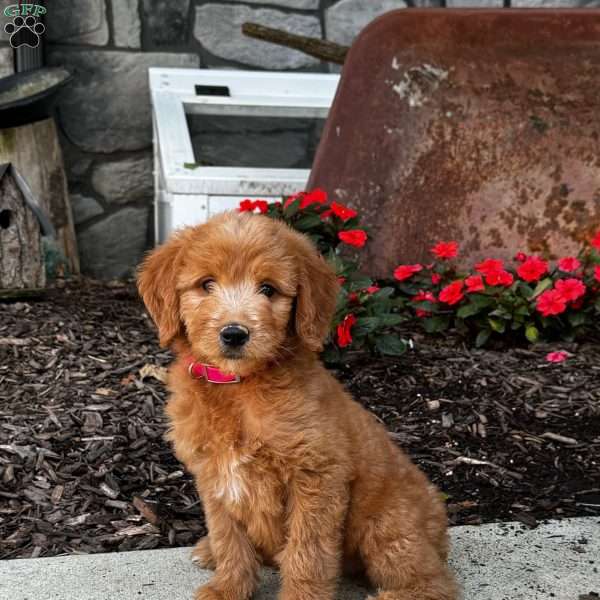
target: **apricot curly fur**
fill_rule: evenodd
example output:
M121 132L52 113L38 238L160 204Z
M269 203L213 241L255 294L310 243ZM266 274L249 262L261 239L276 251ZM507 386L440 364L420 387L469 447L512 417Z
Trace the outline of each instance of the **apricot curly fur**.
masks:
M161 343L176 352L169 376L170 398L166 410L170 423L169 437L176 455L195 478L206 516L209 538L201 540L193 553L200 564L216 568L212 582L196 591L196 600L246 600L254 594L261 564L277 565L282 575L280 600L332 600L341 569L365 573L377 590L376 600L455 600L458 590L446 562L448 546L446 510L437 489L391 440L381 423L354 401L320 362L317 353L326 338L338 291L336 277L308 239L282 223L263 216L225 212L202 225L183 230L147 256L138 275L139 290L159 332ZM218 385L191 378L187 370L187 356L242 376L241 384ZM222 346L218 333L227 323L240 323L250 331L249 341L236 356ZM266 282L276 290L272 297L260 292Z

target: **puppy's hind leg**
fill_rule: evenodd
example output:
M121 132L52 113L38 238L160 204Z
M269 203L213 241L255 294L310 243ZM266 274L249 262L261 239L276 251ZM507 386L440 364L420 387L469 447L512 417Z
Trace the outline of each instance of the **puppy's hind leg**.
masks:
M206 535L199 540L192 552L192 562L200 568L215 570L217 565L213 554L208 535Z
M363 548L363 554L367 569L367 573L372 584L379 590L376 596L372 596L367 600L455 600L459 597L458 588L453 576L446 564L432 545L425 539L405 540L388 542L378 547L374 546Z

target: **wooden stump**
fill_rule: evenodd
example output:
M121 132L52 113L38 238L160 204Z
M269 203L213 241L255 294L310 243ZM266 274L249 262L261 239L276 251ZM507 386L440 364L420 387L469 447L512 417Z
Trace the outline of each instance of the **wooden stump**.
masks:
M0 297L3 290L39 289L45 287L45 266L42 251L40 228L38 220L26 204L22 194L10 172L6 172L0 179Z
M48 214L57 234L57 244L67 259L69 268L72 274L79 274L79 260L77 246L61 149L60 148L54 119L47 119L26 125L8 129L0 129L0 163L12 163L27 182L39 204Z

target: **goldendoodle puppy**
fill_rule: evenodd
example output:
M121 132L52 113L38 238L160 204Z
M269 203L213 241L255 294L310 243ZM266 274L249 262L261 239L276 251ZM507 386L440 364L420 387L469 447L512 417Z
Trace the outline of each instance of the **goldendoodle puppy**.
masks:
M139 274L139 290L159 332L161 345L171 347L177 356L169 375L170 398L167 409L174 452L193 475L205 510L208 533L196 546L195 558L201 565L216 569L212 581L197 591L196 600L246 600L256 588L260 564L274 564L281 570L281 600L332 600L341 569L363 572L377 589L376 600L455 600L458 591L446 562L448 547L446 513L438 491L389 438L384 428L350 396L319 361L318 353L328 332L338 292L336 277L308 239L282 223L262 216L226 212L199 226L183 229L146 257Z

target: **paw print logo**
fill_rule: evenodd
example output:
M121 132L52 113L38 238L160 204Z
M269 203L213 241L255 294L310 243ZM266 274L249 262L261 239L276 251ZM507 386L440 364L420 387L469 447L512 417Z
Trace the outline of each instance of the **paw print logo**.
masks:
M35 17L30 15L25 18L21 16L16 16L13 21L5 24L4 31L10 35L9 42L13 48L18 48L25 45L35 49L40 44L40 36L45 32L45 27L43 23L37 21Z

